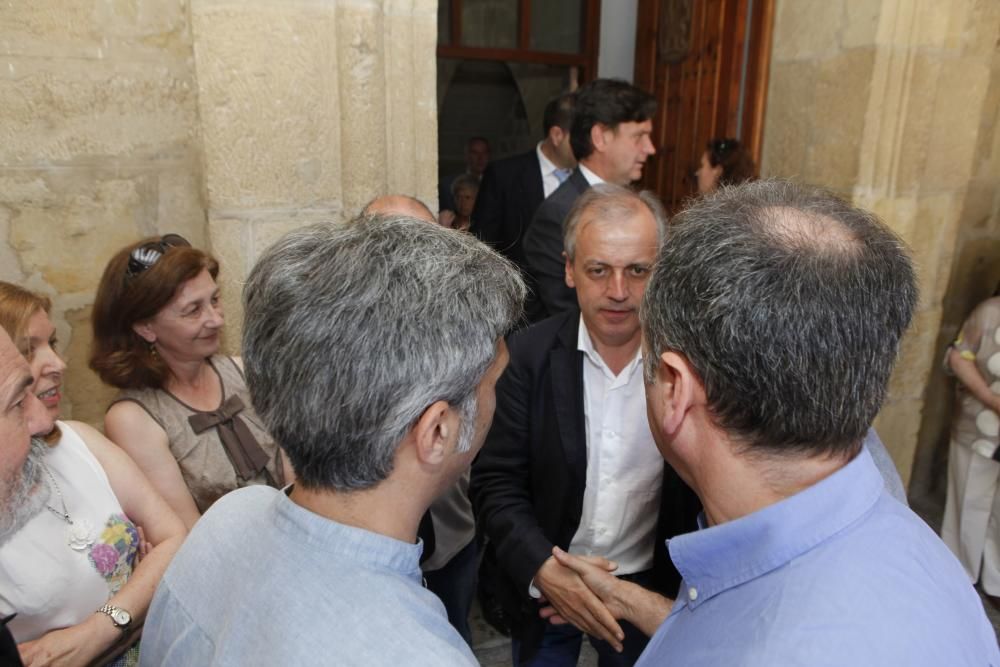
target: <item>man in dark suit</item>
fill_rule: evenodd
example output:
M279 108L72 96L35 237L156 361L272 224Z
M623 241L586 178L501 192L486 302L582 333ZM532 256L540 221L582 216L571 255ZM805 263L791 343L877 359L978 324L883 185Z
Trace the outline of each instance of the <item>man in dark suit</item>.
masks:
M641 177L644 163L656 151L651 141L652 118L656 110L656 102L653 96L623 81L610 79L597 79L579 89L571 128L571 146L579 164L577 169L538 209L522 241L523 251L531 274L538 288L539 296L547 314L551 315L576 308L576 300L572 290L563 281L563 256L562 223L577 197L591 185L604 182L625 186Z
M473 211L471 232L515 263L527 274L527 267L521 245L522 238L539 205L565 181L576 164L570 143L569 135L575 99L575 93L568 93L552 99L545 107L543 118L544 139L532 150L491 163L486 167ZM529 299L526 308L526 315L531 322L541 319L540 306L537 299Z
M469 175L480 181L490 160L491 150L489 142L484 136L473 136L467 140L464 153L466 165L465 175ZM443 226L450 227L456 210L456 206L451 189L454 181L464 174L453 174L439 183L439 204L440 218Z
M651 193L638 194L620 186L600 184L583 193L567 218L565 280L577 289L578 308L549 318L510 337L510 366L497 385L495 420L473 471L470 489L479 524L495 547L504 580L499 596L512 623L514 665L575 665L584 632L590 635L604 665L631 665L645 645L645 637L627 623L620 627L577 575L551 558L554 544L575 554L606 557L618 563L618 573L633 581L644 582L668 596L675 596L680 577L670 564L662 539L695 529L698 500L659 456L646 420L640 344L641 337L637 310L666 224L662 207ZM543 599L573 625L547 626L538 615Z

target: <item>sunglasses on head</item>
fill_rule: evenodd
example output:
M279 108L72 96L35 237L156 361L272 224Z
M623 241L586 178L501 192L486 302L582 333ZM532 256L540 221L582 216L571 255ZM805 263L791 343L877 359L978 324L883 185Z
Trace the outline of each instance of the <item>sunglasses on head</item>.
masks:
M133 279L150 268L163 256L170 247L191 247L190 243L180 235L171 233L161 237L159 241L148 242L137 247L131 251L126 270L126 276Z
M739 147L739 141L732 139L712 140L709 145L709 151L713 158L715 163L719 163L731 152Z

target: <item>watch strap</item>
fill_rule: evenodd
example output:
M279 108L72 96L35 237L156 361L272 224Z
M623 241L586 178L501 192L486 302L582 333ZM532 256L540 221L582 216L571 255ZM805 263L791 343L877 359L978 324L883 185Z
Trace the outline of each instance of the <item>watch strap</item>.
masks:
M106 604L99 609L94 613L102 613L108 616L116 627L124 632L127 631L131 622L131 615L127 610L108 604ZM129 618L125 623L121 623L117 620L116 615L117 612L122 612Z

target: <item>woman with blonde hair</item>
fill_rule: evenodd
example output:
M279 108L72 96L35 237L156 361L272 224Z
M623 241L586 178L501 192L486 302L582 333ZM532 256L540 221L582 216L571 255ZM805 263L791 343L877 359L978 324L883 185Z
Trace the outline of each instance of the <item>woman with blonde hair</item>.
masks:
M16 638L24 664L136 664L138 654L137 633L158 583L187 531L128 456L91 426L79 422L59 421L42 443L35 440L30 456L41 470L39 492L45 499L0 546L0 616L16 615L6 624ZM35 381L32 390L53 419L58 418L65 364L57 352L55 330L49 317L50 299L11 284L0 282L0 323L28 361ZM137 556L144 536L149 548L139 564Z

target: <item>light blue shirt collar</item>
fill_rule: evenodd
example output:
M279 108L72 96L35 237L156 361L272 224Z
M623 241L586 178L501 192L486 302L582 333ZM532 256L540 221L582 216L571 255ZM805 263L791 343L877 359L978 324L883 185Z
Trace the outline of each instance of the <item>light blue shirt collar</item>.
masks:
M319 551L335 554L341 554L353 561L367 563L372 566L380 566L397 572L419 583L423 581L419 563L424 544L420 539L413 544L359 528L350 526L322 517L295 503L284 493L279 493L269 510L274 514L273 525L287 533L298 543Z
M866 515L872 510L883 489L883 480L867 450L863 450L844 467L816 484L788 498L741 518L670 539L667 543L671 558L684 579L681 599L693 609L715 595L754 579L782 566L808 551ZM705 526L703 515L698 523Z

